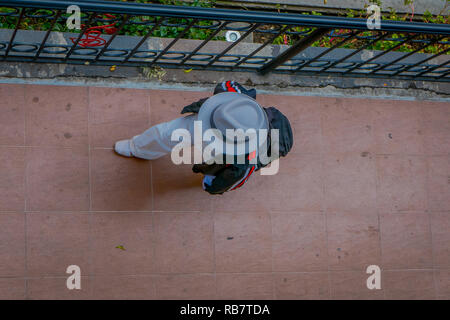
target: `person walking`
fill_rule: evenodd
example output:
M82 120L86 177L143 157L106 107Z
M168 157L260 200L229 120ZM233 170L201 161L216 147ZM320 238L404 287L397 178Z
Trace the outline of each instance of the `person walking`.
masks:
M202 127L202 133L211 128L214 138L223 143L222 153L215 156L215 162L211 163L212 159L202 159L205 161L193 165L192 172L204 174L202 186L205 191L211 194L222 194L242 187L252 174L269 164L261 161L260 150L266 150L271 162L281 156L287 156L293 145L293 135L289 120L276 107L262 108L256 101L256 89L248 90L238 83L233 81L226 81L217 85L211 97L201 99L182 108L181 114L191 113L190 114L151 127L141 134L129 139L115 142L114 150L117 154L127 157L134 157L151 160L157 159L169 153L180 142L171 140L173 132L178 129L188 130L192 138L194 134L194 125L196 121L201 121ZM249 129L263 132L263 136L234 136L231 140L226 134L227 129L241 129L245 132ZM279 130L277 142L279 149L276 154L270 155L272 145L275 141L271 134L273 129ZM240 157L245 161L237 161ZM189 142L193 144L193 139Z

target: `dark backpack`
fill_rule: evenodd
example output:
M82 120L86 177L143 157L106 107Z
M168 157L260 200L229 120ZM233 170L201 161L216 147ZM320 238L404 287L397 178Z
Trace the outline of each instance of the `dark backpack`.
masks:
M209 187L207 184L205 190L211 194L219 194L239 188L246 182L252 173L267 165L261 163L258 157L257 164L249 164L249 155L246 155L246 162L243 164L236 164L237 160L232 164L226 164L224 159L224 164L195 164L192 169L194 173L201 173L216 176ZM264 108L268 117L270 129L279 129L279 156L287 156L293 145L293 135L289 120L275 107ZM236 92L246 94L255 99L256 97L256 89L247 90L238 83L233 81L226 81L217 85L213 94L224 92ZM198 113L202 105L208 98L204 98L185 107L181 111L182 114L189 112ZM268 156L270 156L270 149L271 139L269 131L268 144Z

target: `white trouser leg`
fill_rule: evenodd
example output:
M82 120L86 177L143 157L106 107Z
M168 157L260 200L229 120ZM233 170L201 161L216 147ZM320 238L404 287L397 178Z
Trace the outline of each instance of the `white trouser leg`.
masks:
M151 160L159 158L171 152L172 148L180 142L178 141L172 141L171 138L172 132L177 129L185 129L189 131L193 140L194 132L194 121L197 120L197 114L193 114L175 119L171 121L158 124L148 129L143 133L132 138L130 144L131 151L134 156L145 159Z

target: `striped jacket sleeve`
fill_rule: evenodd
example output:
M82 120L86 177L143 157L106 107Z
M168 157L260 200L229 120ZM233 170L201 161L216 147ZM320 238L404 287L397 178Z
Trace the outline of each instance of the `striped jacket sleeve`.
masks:
M211 185L205 184L205 191L211 194L221 194L227 191L231 191L241 187L248 180L251 175L255 170L255 166L247 166L249 167L231 165L220 171L216 173L216 177L212 180Z

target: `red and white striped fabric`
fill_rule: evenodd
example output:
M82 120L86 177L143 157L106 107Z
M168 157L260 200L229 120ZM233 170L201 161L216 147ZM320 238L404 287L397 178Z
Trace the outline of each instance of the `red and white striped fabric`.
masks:
M241 91L234 81L225 81L227 82L223 82L222 85L223 90L230 92L236 92L241 93Z

